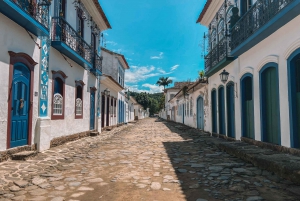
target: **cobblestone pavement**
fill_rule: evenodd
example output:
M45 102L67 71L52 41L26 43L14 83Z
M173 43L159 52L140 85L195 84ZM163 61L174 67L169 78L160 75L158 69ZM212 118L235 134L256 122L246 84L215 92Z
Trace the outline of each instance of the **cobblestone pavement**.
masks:
M169 123L155 119L149 118L127 126L119 127L111 131L102 133L100 136L81 139L46 151L27 161L8 161L0 164L0 201L7 200L29 200L74 201L78 200L87 201L99 200L110 201L184 201L245 200L249 201L260 200L283 201L300 200L296 194L292 194L288 189L300 189L299 187L266 171L261 170L239 159L220 151L208 144L202 139L199 131L173 123Z

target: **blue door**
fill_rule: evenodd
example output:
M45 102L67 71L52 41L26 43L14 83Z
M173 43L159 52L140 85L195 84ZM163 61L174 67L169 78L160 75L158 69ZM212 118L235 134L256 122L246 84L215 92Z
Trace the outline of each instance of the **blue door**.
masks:
M219 117L219 134L225 135L226 134L225 129L225 111L224 94L224 88L223 86L219 88L218 93L218 101Z
M11 103L12 107L11 116L11 134L10 147L22 146L28 144L28 130L29 120L30 98L30 70L24 65L19 63L15 64L14 68L12 86L12 98Z
M184 124L185 110L185 105L183 103L182 107L183 105L182 109L183 115L183 124Z
M294 148L300 148L300 54L298 49L297 53L298 53L296 56L292 55L293 56L291 60L289 60L289 87L290 107L290 113L291 121L290 119L291 127L291 146Z
M241 80L241 91L242 111L242 136L245 137L254 139L254 113L253 94L253 86L252 75L248 74L246 74Z
M226 95L227 101L227 133L228 137L235 137L235 117L234 100L234 83L230 82L227 86L227 91Z
M211 102L212 100L211 104L212 106L211 105L212 109L212 132L217 133L217 105L216 94L216 90L213 90L211 93Z
M197 128L203 130L204 130L204 114L203 99L204 98L200 97L197 100Z
M264 69L261 73L261 97L262 129L263 141L275 144L280 144L280 126L279 115L280 117L279 110L279 96L278 85L279 87L278 80L277 70L276 68L271 66Z
M94 130L95 128L95 91L91 91L90 98L90 130Z

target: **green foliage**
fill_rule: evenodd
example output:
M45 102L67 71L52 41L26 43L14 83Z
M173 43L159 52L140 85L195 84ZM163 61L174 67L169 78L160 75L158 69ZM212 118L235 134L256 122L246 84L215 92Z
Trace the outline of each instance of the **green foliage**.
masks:
M151 94L143 92L139 93L140 92L130 92L130 96L134 97L138 103L142 105L144 108L145 109L149 108L150 114L153 115L154 113L158 113L160 109L160 104L161 98L163 95L163 93L157 93Z
M174 82L170 79L168 78L170 77L160 77L158 81L156 83L157 85L165 87L164 88L164 90L167 85L168 87L168 85L173 83Z

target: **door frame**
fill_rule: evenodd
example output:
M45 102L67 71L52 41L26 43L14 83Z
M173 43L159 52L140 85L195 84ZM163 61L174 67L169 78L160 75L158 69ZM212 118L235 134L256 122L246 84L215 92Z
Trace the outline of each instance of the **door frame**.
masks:
M245 91L244 80L245 78L250 77L252 81L252 100L254 103L254 95L253 74L249 73L246 73L241 77L240 82L240 91L241 97L240 102L241 100L240 104L241 110L240 108L241 114L241 131L242 137L246 137L244 131L245 127L244 122L244 113L245 113L243 105L245 101L244 99L245 99L244 95ZM252 119L253 123L253 139L255 139L255 127L254 114ZM253 115L254 113L254 106L253 109Z
M294 87L292 82L294 78L293 72L291 68L293 67L291 64L292 60L297 56L300 54L300 48L298 48L291 54L290 55L287 60L288 79L288 83L289 109L289 115L290 121L289 119L290 125L290 146L293 148L298 148L300 147L300 143L298 146L295 141L294 143L295 135L300 134L300 132L299 130L297 134L295 130L294 131L295 122L297 119L297 117L295 117L294 110L293 110L295 107L293 101L295 97L294 98L293 89ZM299 116L298 118L300 118Z
M14 65L17 63L21 63L25 65L30 71L30 97L28 121L28 125L27 140L28 138L27 144L31 146L32 140L32 131L33 103L33 98L34 78L34 68L36 64L39 64L33 60L33 58L25 53L16 53L12 51L8 51L9 57L10 55L9 72L9 80L8 87L9 85L8 92L8 105L7 112L8 110L7 121L7 149L11 148L10 147L11 135L11 114L12 102L11 104L12 96L12 85L14 69Z
M276 85L277 89L278 93L277 92L278 106L278 112L279 114L277 119L278 125L278 145L281 145L281 132L280 109L280 100L279 79L278 67L278 63L272 62L266 64L260 69L259 74L259 82L260 100L260 120L261 126L260 124L261 136L261 140L262 142L266 142L266 137L264 134L264 129L263 124L264 126L263 106L263 102L262 99L263 95L262 84L263 82L262 77L262 73L268 68L272 67L276 69L277 87Z
M198 103L199 99L202 99L203 104L202 107L203 105L202 114L203 114L202 117L203 129L204 131L204 97L201 95L200 94L196 100L197 102L197 108L196 106L197 114L197 129L199 129L198 124L199 126L199 121L198 123L199 117L198 119L199 115L198 116L199 113L199 109L198 111L199 105Z
M217 91L214 87L211 91L211 115L212 113L211 117L212 121L211 123L212 127L211 126L212 133L218 133L218 111L217 113L218 109ZM213 106L213 96L212 98L213 93L215 94L214 99L215 104ZM214 129L215 127L215 131ZM216 111L213 111L214 110Z

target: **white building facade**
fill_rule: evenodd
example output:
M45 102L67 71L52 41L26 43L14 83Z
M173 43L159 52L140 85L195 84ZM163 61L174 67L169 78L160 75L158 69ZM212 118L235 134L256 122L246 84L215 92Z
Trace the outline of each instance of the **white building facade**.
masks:
M98 55L100 32L111 27L98 1L89 1L57 0L51 1L39 0L33 1L0 1L0 8L0 62L1 78L5 83L1 88L3 95L0 99L2 123L0 127L0 152L9 149L24 149L36 148L41 151L59 144L75 135L84 136L93 131L99 132L97 117L100 117L100 102L98 101L99 77L102 73L100 56Z
M208 27L209 50L205 58L205 69L208 80L208 95L210 103L211 121L210 132L240 140L247 139L289 147L300 148L300 120L299 91L300 81L298 77L300 68L300 26L300 1L294 0L265 1L261 0L253 1L226 1L208 0L197 22ZM225 70L229 74L227 82L221 81L220 74Z

